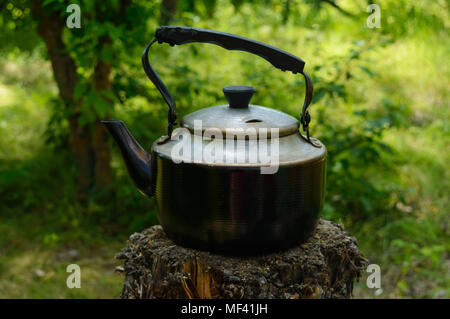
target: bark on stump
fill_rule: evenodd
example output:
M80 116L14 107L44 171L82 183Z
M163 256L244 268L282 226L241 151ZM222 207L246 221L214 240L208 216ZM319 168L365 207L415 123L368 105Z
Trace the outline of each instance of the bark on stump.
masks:
M341 225L325 220L320 220L316 229L307 242L285 251L252 257L238 257L219 255L182 247L168 239L161 226L154 226L142 232L131 235L127 246L115 257L124 261L124 266L117 269L125 273L125 280L121 295L122 299L135 298L347 298L351 297L354 280L358 281L362 272L367 265L367 261L358 250L356 239L348 235Z

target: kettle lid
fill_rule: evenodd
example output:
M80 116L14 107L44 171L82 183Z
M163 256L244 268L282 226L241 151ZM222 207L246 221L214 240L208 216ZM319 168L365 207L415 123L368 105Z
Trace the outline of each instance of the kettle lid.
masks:
M278 137L289 135L298 132L299 126L299 122L293 117L285 113L269 108L261 106L248 104L255 90L252 86L228 86L222 89L229 104L215 106L199 110L189 114L184 117L181 122L181 126L186 128L195 134L203 134L204 131L210 129L217 129L221 131L224 137L228 134L241 134L251 128L255 129L258 138L262 132L267 132L267 138L271 137L271 129L278 129Z

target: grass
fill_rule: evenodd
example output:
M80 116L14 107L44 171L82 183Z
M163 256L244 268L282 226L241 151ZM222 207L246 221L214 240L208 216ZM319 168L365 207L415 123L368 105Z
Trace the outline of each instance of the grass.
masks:
M42 201L46 187L56 187L42 180L42 170L46 162L55 165L54 154L46 148L42 138L50 114L49 99L55 95L56 88L48 74L51 74L49 64L31 55L28 59L14 58L13 62L3 64L2 75L3 80L0 85L0 177L2 200L0 215L0 298L119 298L123 276L114 272L115 267L121 264L113 258L124 244L126 236L105 238L101 236L80 235L83 229L73 227L66 233L56 231L62 222L44 211L51 210L52 202L43 205ZM81 289L69 289L66 285L67 274L66 267L74 262L81 267ZM23 70L26 61L32 62L29 77L25 78L27 73ZM36 193L36 183L42 183L41 194ZM64 166L59 163L57 170ZM51 181L52 176L46 178ZM64 183L60 180L55 183Z
M379 86L383 91L370 90L372 96L388 95L390 99L408 107L412 110L408 124L386 131L383 139L394 151L393 163L397 168L397 174L393 176L382 176L380 183L390 183L394 181L401 189L404 204L397 202L396 206L402 213L400 219L391 223L387 220L385 229L379 230L383 238L391 237L379 252L370 252L374 246L368 231L363 231L359 237L362 249L369 256L371 261L385 265L382 279L384 291L379 297L387 298L398 297L416 297L447 298L450 294L450 284L448 252L450 248L448 224L450 202L449 191L450 172L448 165L450 158L450 139L449 122L450 116L448 91L450 70L441 64L449 53L444 43L449 40L431 36L425 38L408 38L400 40L383 50L383 55L390 58L378 62L377 67L380 73ZM354 290L357 296L374 297L362 283ZM376 237L376 232L371 235Z
M53 249L38 247L28 247L17 254L10 256L6 259L2 258L0 265L2 272L2 280L0 280L0 298L118 298L123 282L122 276L114 272L115 267L119 265L113 257L123 243L109 243L103 246L87 249L83 248L76 256L70 257L69 252L74 252L68 247ZM81 270L81 289L69 289L66 284L67 277L71 274L66 272L67 266L74 263L79 265Z

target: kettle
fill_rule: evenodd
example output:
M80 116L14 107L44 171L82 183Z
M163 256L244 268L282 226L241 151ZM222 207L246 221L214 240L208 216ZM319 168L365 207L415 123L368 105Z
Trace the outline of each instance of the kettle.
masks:
M157 28L154 40L143 50L142 61L145 73L158 89L168 106L168 135L160 137L153 144L150 153L146 152L132 136L122 121L113 120L103 121L121 150L128 172L141 193L150 197L155 195L158 219L168 237L179 245L215 252L237 254L252 254L285 249L305 241L315 228L322 210L325 192L326 168L326 147L318 140L310 137L309 128L310 116L307 109L312 99L313 89L310 77L303 71L305 63L296 56L266 44L228 33L188 27L165 26ZM250 86L228 86L223 89L227 104L205 108L187 115L181 120L180 127L174 130L177 117L175 102L169 91L150 64L148 58L149 49L155 42L176 45L195 42L216 44L226 49L246 51L262 57L278 69L302 74L306 82L306 92L300 121L289 115L270 108L249 104L255 89ZM300 123L306 135L299 132Z

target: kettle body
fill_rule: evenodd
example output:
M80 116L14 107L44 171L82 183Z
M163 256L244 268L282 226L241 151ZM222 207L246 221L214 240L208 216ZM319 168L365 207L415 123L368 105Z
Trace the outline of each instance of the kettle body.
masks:
M314 229L320 216L324 202L326 179L326 148L321 142L310 137L308 125L311 118L307 110L312 98L312 84L310 78L303 72L304 62L291 54L256 41L225 33L202 29L179 27L161 27L156 30L156 39L145 49L142 60L145 72L161 93L169 107L168 120L168 134L154 142L150 153L146 152L135 140L121 121L103 121L117 142L131 176L140 191L147 196L155 196L158 219L169 238L181 245L215 252L235 254L252 254L285 249L306 240ZM228 104L210 107L187 115L182 119L180 128L174 129L176 119L175 102L168 90L148 62L148 50L155 41L176 45L193 42L203 42L217 44L227 49L248 51L264 58L278 68L302 74L306 81L306 94L300 121L282 112L261 106L249 104L254 88L247 86L234 86L223 88ZM298 132L301 124L307 136Z
M322 209L325 191L326 154L324 146L319 151L316 158L305 161L280 161L277 172L272 174L262 174L260 165L212 165L207 163L185 162L175 163L169 152L175 142L171 141L162 145L154 144L153 149L156 161L156 169L155 194L158 218L169 237L179 244L209 250L237 254L244 254L284 249L306 240L309 234L314 230ZM297 134L279 138L284 140L279 144L290 145L306 143Z

